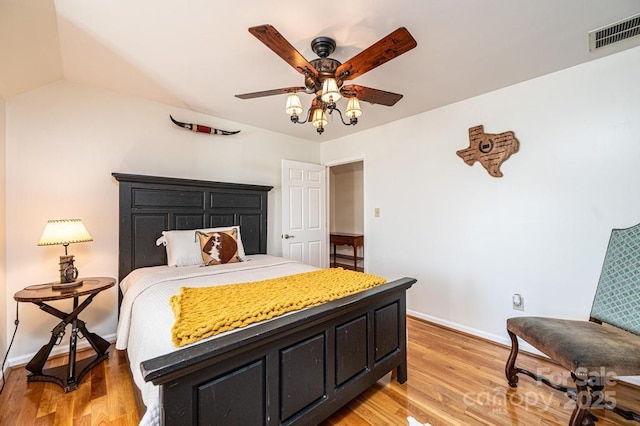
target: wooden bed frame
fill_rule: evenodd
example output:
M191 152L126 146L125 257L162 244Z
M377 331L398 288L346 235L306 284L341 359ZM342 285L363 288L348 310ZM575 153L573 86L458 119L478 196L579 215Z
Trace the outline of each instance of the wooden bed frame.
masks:
M396 370L398 382L404 383L407 378L406 327L406 291L417 280L410 278L403 278L361 293L297 312L143 362L140 367L145 379L160 387L160 400L164 425L212 424L221 425L241 425L318 424L389 372ZM266 253L267 233L267 195L272 187L113 173L120 186L119 276L120 281L135 268L166 264L165 247L155 247L155 241L163 230L239 225L246 254Z

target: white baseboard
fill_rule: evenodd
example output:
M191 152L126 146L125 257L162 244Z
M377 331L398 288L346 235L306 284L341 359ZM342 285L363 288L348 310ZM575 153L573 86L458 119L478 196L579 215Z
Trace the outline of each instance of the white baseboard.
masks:
M435 317L417 311L407 310L407 314L451 329L466 333L483 339L511 347L511 340L506 336L502 336L489 333L470 327ZM546 356L532 346L521 340L519 346L522 351L546 357ZM505 335L506 333L506 327L505 329Z

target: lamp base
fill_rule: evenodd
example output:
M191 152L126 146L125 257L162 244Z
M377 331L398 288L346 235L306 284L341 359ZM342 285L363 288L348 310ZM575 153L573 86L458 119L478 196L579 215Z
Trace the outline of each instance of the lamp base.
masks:
M68 282L66 283L56 282L52 284L52 290L67 290L69 289L78 287L83 285L83 281L81 280L79 281Z

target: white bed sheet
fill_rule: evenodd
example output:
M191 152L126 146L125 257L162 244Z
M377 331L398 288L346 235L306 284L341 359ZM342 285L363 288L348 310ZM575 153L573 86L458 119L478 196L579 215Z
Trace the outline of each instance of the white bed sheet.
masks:
M123 298L118 326L116 348L127 350L134 382L141 391L143 401L147 410L141 421L141 425L160 425L158 387L144 381L140 369L140 362L177 350L171 340L171 329L175 320L169 301L170 297L179 293L179 287L200 287L256 281L311 271L317 268L288 259L266 255L250 255L247 262L227 264L210 267L176 267L160 266L138 269L130 273L120 284L123 294Z

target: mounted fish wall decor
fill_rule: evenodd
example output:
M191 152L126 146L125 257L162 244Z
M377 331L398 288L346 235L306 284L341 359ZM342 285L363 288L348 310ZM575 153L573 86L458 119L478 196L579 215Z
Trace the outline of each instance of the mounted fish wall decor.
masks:
M515 136L513 131L509 131L497 134L484 133L483 125L479 125L469 129L469 147L465 149L457 151L456 154L463 159L465 163L471 166L477 161L484 167L491 176L496 177L503 177L500 167L512 154L519 152L519 141Z
M217 135L231 135L239 133L241 131L229 131L217 129L202 125L190 123L186 123L180 122L176 120L170 115L171 121L178 126L196 132L212 134Z

